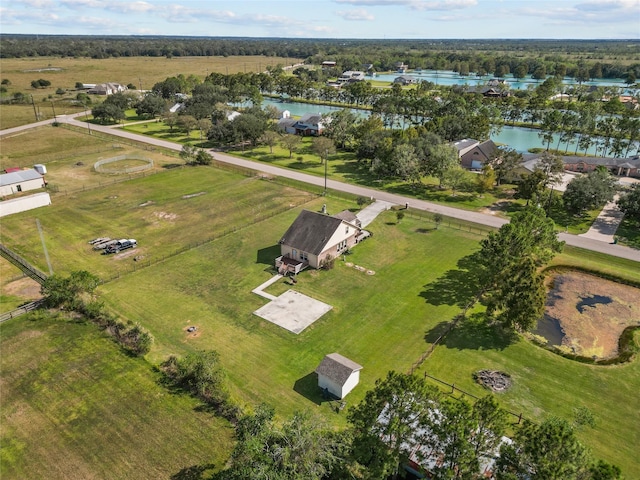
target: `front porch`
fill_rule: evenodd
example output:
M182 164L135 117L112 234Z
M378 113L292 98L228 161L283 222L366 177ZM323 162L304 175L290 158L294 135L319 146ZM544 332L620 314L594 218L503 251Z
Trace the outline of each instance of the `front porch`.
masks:
M275 265L276 269L280 275L284 275L291 274L295 275L299 273L309 265L308 262L294 259L287 256L283 256L281 255L275 259Z

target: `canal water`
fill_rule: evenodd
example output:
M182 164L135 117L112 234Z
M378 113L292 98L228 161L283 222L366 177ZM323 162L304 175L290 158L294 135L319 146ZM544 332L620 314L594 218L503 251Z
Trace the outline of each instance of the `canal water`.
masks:
M376 74L372 77L367 75L367 80L376 80L392 82L399 76L404 75L409 75L415 77L419 80L429 81L437 85L449 86L460 85L466 85L471 86L484 85L491 79L496 77L491 75L479 76L474 75L462 76L455 72L449 71L421 70L423 71L410 71L406 74L396 73L386 73ZM511 90L517 90L530 88L534 88L540 84L543 80L536 80L529 76L522 79L516 79L511 75L505 75L504 80ZM628 88L623 79L596 79L581 83L584 86L596 86L607 87L612 86L617 87L623 91L627 91ZM572 77L563 77L563 83L566 87L579 85Z
M546 143L539 136L540 130L521 127L504 126L499 133L492 135L491 139L498 144L502 144L510 147L521 153L526 153L532 148L546 148ZM338 107L302 103L278 100L280 99L264 98L262 105L263 107L269 105L277 108L282 111L286 110L290 112L291 116L299 117L308 113L317 113L324 114L338 111L344 108ZM353 112L360 116L365 117L369 115L370 111L354 109ZM589 155L596 155L596 147L592 146L585 152ZM558 136L556 135L550 147L554 149L558 143ZM575 151L575 144L570 144L568 151L569 155ZM635 154L638 147L630 148L630 155ZM566 143L560 143L560 150L564 151L566 147ZM585 153L584 150L579 150L579 153Z

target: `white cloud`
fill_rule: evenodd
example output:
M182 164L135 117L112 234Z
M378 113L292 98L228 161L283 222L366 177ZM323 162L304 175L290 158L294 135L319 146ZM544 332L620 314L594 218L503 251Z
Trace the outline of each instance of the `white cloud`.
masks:
M402 6L410 8L414 10L454 10L467 8L475 6L478 4L478 0L333 0L337 3L356 5L375 6Z
M54 6L53 0L13 0L12 2L13 6L24 5L35 8L49 8Z
M147 12L152 11L157 8L157 7L148 2L142 1L136 1L132 2L111 3L105 7L106 9L114 12L123 13L143 13Z
M71 9L75 9L84 7L93 8L103 8L109 5L108 3L102 0L63 0L59 3L66 7Z
M336 14L340 16L344 19L350 21L371 21L376 20L374 16L363 9L357 9L355 10L341 11L337 11Z
M587 1L577 4L575 9L582 10L600 11L623 10L628 10L631 14L634 10L636 15L640 15L640 0L587 0Z

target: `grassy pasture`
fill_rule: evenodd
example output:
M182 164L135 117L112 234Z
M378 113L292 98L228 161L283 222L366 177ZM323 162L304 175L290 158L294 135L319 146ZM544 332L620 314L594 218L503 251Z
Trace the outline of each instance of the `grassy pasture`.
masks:
M164 57L125 57L102 59L44 57L9 59L0 59L1 78L11 80L6 96L18 92L33 95L36 107L40 112L40 120L53 118L52 100L58 115L82 111L82 107L72 105L69 100L75 96L75 82L90 83L118 82L125 85L134 84L137 88L146 90L152 88L154 84L169 77L184 74L185 76L194 75L202 80L210 73L217 72L227 74L242 72L257 72L266 70L267 66L291 65L301 60L291 58L252 56L230 57L176 57L168 59ZM36 121L32 105L0 105L0 130ZM51 86L43 89L33 89L30 81L42 79L51 81ZM58 88L71 91L62 96L54 94ZM52 68L57 70L45 70Z
M369 277L338 260L334 271L305 271L299 278L296 290L333 305L334 309L300 335L294 335L251 314L266 302L250 291L271 276L274 257L278 255L277 241L302 207L317 210L326 202L331 213L356 206L354 202L332 198L318 198L294 189L208 167L178 169L116 185L64 196L57 194L51 207L3 219L2 241L44 269L45 264L33 217L41 219L56 272L84 268L106 277L131 261L131 257L103 257L89 250L85 240L103 234L96 229L105 225L126 237L129 231L141 243L135 255L155 256L233 227L238 231L101 286L101 299L125 319L142 323L157 339L147 360L155 364L170 355L211 348L219 351L230 378L234 397L242 404L271 403L282 416L300 409L312 409L338 426L346 424L344 415L337 415L318 395L313 371L325 353L337 351L364 365L361 383L347 399L352 406L390 369L407 371L431 343L444 324L458 312L470 293L465 290L464 275L446 275L459 261L478 248L479 235L442 226L436 231L430 221L409 215L398 225L393 211L384 213L370 227L375 236L355 248L347 260L376 272ZM513 389L500 397L504 406L537 420L550 413L570 417L572 407L585 404L599 421L596 431L584 431L583 438L597 455L619 464L630 478L639 473L629 448L640 441L638 427L627 420L634 416L632 400L640 384L638 361L618 367L594 367L572 362L523 341L510 343L472 322L454 331L420 369L480 396L485 392L471 380L471 373L483 367L508 371L517 382ZM569 249L555 263L584 265L637 280L640 276L636 263ZM276 295L290 288L282 281L267 290ZM252 220L261 214L279 212L283 212L253 225ZM199 327L195 337L184 330L191 324Z
M153 160L154 168L145 171L145 175L163 170L163 166L183 162L175 156L169 156L144 144L121 143L118 139L95 135L89 136L87 131L80 132L62 127L43 126L38 128L3 137L0 153L0 169L15 167L29 168L36 164L44 164L47 168L46 180L52 192L68 193L120 181L128 176L115 174L111 175L94 172L95 161L124 155L137 156Z
M118 479L167 478L192 465L214 464L218 469L223 466L232 446L233 429L226 422L199 408L199 403L188 395L172 392L159 383L160 378L143 359L135 359L123 354L112 341L98 332L94 325L68 320L50 318L45 315L31 315L11 320L0 326L2 355L0 361L2 376L2 397L0 451L3 479L45 478L54 479Z
M364 365L360 386L348 396L348 405L356 404L377 379L391 369L407 371L459 309L458 304L469 298L462 282L446 290L447 272L462 258L476 249L478 236L442 227L437 232L429 222L407 217L398 225L392 212L385 213L371 226L375 237L354 248L347 260L377 272L370 277L338 261L333 271L303 272L295 289L333 305L334 309L300 335L293 335L251 314L266 302L249 291L270 277L272 260L277 253L275 241L296 215L289 211L233 236L224 238L104 286L102 299L129 319L140 322L152 330L157 342L148 358L155 363L172 353L182 354L193 349L214 348L220 352L234 387L234 394L241 403L267 402L275 405L279 414L288 415L299 408L311 408L326 416L337 425L344 425L344 417L336 414L318 397L313 371L324 354L335 350ZM640 430L627 422L635 408L629 400L640 385L638 361L617 367L594 367L570 361L521 340L513 344L472 321L456 330L420 369L480 396L486 392L472 381L471 373L485 367L509 371L517 385L499 399L504 406L537 421L550 414L571 418L573 408L582 405L591 409L599 422L595 431L584 431L581 436L597 455L621 465L629 476L637 473L631 439L639 440ZM638 277L637 263L623 261L627 275ZM276 296L289 288L282 280L267 290ZM183 331L189 325L197 325L200 333L194 337ZM564 257L579 261L579 252L569 252ZM430 292L429 286L440 283L442 289ZM330 212L343 206L329 203Z
M19 269L2 257L0 257L0 312L7 312L17 308L25 303L35 300L41 297L40 292L40 285L36 282L23 274Z
M3 218L2 242L15 247L19 253L39 267L46 270L46 264L35 222L36 217L41 221L54 271L62 273L81 268L86 269L103 278L109 278L135 268L134 255L145 262L156 261L177 251L243 227L276 212L302 205L314 197L309 193L287 187L278 187L256 177L247 177L210 167L190 167L161 173L68 195L54 195L52 207L34 210ZM118 255L104 256L93 250L87 242L95 237L134 238L138 241L138 248Z

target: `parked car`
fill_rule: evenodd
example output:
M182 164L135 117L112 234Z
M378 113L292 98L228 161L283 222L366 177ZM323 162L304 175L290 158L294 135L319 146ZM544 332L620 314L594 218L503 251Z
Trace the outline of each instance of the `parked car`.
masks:
M137 247L137 241L134 239L122 239L112 244L107 246L105 250L105 254L118 253L123 250Z

